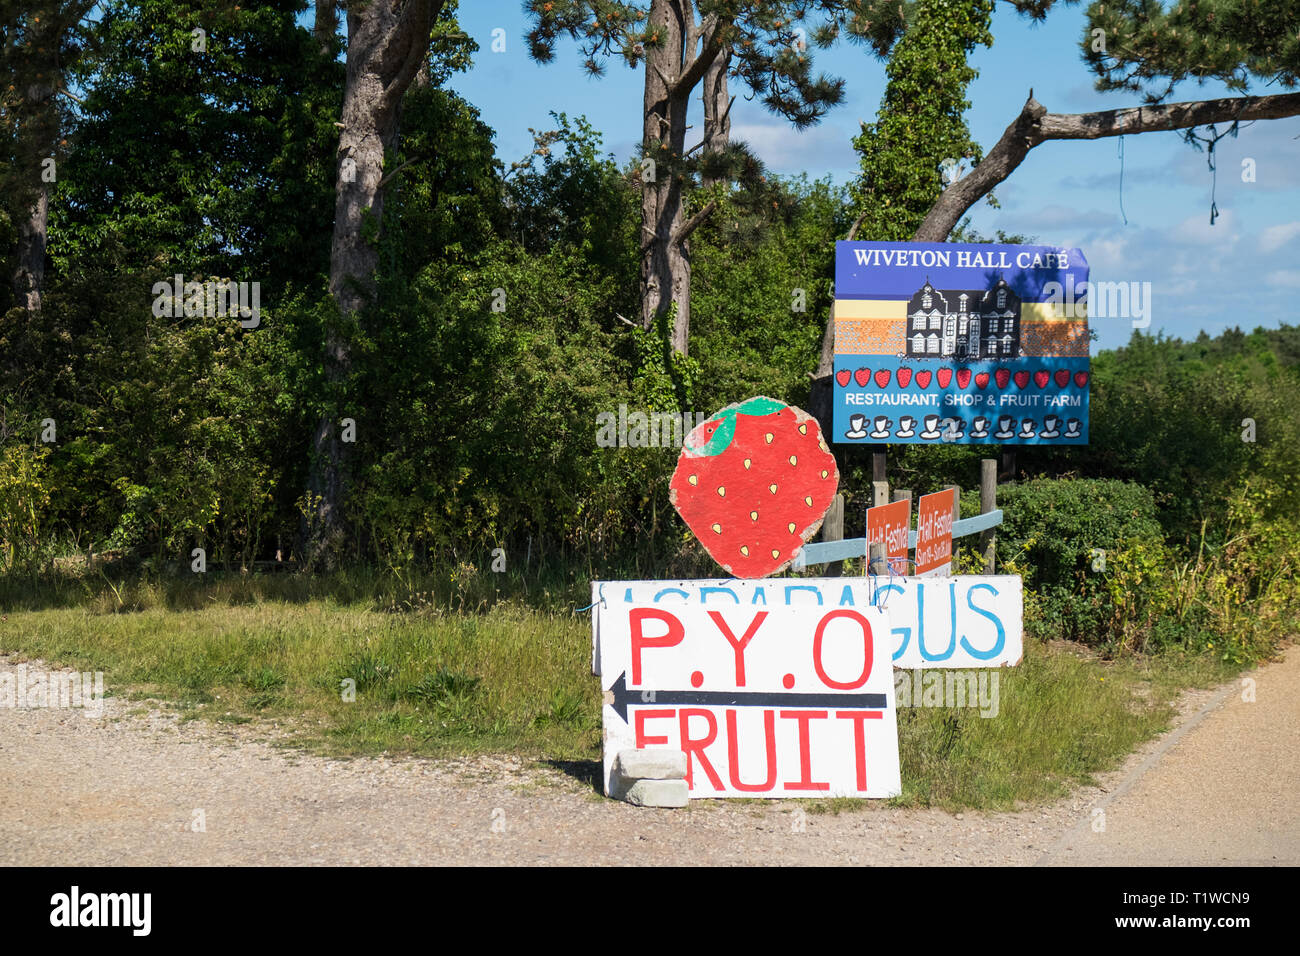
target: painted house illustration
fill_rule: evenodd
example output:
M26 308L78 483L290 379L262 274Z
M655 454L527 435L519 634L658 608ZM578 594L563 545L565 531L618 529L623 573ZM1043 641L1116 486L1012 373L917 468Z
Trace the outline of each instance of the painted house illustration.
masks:
M1021 300L1002 278L998 282L986 290L937 290L928 281L910 299L907 312L906 355L910 357L952 358L958 360L994 359L1019 355Z

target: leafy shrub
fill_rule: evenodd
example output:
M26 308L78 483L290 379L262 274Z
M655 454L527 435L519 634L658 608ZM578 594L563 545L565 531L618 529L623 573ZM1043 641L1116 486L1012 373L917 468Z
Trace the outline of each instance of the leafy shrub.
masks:
M1149 569L1167 565L1168 559L1152 493L1140 485L1111 479L1039 479L1008 486L999 495L1005 521L998 531L998 564L1024 575L1026 587L1037 589L1037 615L1027 616L1026 625L1041 636L1058 636L1090 643L1106 643L1114 633L1116 593L1106 575L1115 561L1124 583L1125 614L1152 614L1158 576Z
M1037 479L1007 488L1001 496L1005 519L998 538L999 557L1006 570L1024 575L1026 628L1038 637L1063 637L1101 646L1109 653L1174 649L1211 653L1232 664L1247 664L1266 655L1300 623L1300 542L1288 517L1278 516L1277 503L1287 492L1261 480L1244 486L1220 505L1218 521L1202 521L1199 546L1189 555L1169 546L1159 532L1152 493L1139 485L1118 481L1083 479Z
M5 570L35 566L43 553L45 516L51 497L51 480L45 463L49 453L45 447L32 448L24 445L8 444L0 454L0 566Z
M1247 484L1224 502L1221 526L1210 532L1205 521L1196 555L1174 566L1169 573L1167 608L1154 625L1151 642L1157 649L1176 644L1190 651L1207 651L1234 665L1246 664L1268 656L1281 640L1295 633L1300 623L1300 541L1289 515L1277 517L1276 502L1288 493L1262 480ZM1215 546L1209 540L1222 541Z
M1020 449L1019 462L1032 473L1075 473L1083 476L1119 478L1140 483L1154 493L1168 542L1195 551L1203 519L1212 518L1207 530L1212 539L1222 528L1213 518L1222 512L1222 503L1248 482L1266 478L1278 491L1266 503L1275 516L1300 510L1300 482L1296 481L1300 452L1300 422L1287 404L1300 382L1300 328L1285 325L1274 329L1259 328L1248 334L1233 328L1212 339L1204 333L1188 342L1135 332L1127 347L1102 351L1093 361L1090 444L1085 448L1043 446Z

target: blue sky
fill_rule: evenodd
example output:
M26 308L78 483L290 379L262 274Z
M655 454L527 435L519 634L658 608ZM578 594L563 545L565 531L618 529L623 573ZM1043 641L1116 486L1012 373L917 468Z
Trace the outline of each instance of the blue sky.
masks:
M1081 247L1091 266L1093 281L1151 282L1151 330L1185 338L1238 325L1247 328L1299 322L1293 302L1300 296L1300 138L1300 118L1256 123L1217 144L1217 222L1210 226L1211 176L1205 157L1172 132L1125 137L1121 212L1119 140L1051 142L1039 146L996 192L1001 209L980 204L973 211L973 225L987 235L998 229L1033 236L1038 243ZM620 163L632 155L640 136L641 72L611 61L603 79L587 78L574 43L562 43L552 64L540 66L527 55L524 6L516 0L481 0L461 4L460 23L481 46L471 70L450 81L496 132L497 154L507 165L530 150L530 129L552 129L550 111L586 116ZM977 140L987 151L1022 107L1031 86L1037 99L1052 112L1078 112L1138 105L1133 93L1098 93L1078 51L1085 24L1083 6L1060 7L1037 25L1000 3L993 22L994 47L976 51L972 63L981 73L970 89L968 121ZM738 98L732 113L733 137L747 141L774 172L846 182L856 174L858 160L850 144L861 122L873 120L885 86L884 65L861 47L843 43L828 51L814 51L816 69L846 79L846 99L814 127L800 133L757 103ZM1124 344L1132 333L1129 319L1095 319L1102 349ZM1176 101L1228 95L1220 84L1186 84L1175 92ZM698 102L691 113L688 146L696 143L702 120ZM1254 159L1255 182L1242 182L1242 160ZM492 52L494 29L504 30L505 51Z

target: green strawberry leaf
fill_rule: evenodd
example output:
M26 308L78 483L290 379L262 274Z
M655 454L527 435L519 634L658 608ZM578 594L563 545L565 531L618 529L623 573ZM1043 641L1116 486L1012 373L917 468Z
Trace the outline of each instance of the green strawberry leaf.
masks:
M785 403L767 397L759 396L724 410L706 421L702 427L702 439L697 438L698 444L693 444L689 435L683 451L690 457L711 457L721 454L731 445L736 429L736 415L743 414L758 416L772 414L786 407Z
M768 397L759 396L748 400L742 403L736 408L736 412L756 416L772 414L786 407L785 403Z

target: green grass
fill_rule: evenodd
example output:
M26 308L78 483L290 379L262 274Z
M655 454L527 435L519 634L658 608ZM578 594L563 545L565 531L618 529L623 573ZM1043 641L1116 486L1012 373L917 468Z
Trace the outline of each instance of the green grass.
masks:
M220 606L178 611L158 607L130 613L102 613L78 607L11 613L0 629L0 649L105 672L108 691L141 690L181 706L189 714L232 722L254 717L295 718L296 740L307 748L342 755L385 751L435 756L476 751L509 751L562 759L593 758L599 746L599 691L590 673L590 626L586 618L500 605L488 615L438 613L394 614L359 605L342 607L319 601L300 604L272 601L252 606ZM343 681L355 681L355 701L344 700Z
M1193 686L1207 686L1230 678L1236 670L1207 657L1167 656L1106 663L1030 641L1022 664L999 672L999 710L996 717L982 718L977 709L941 708L899 708L899 738L903 792L896 805L962 808L1007 809L1020 802L1039 803L1063 796L1073 785L1092 782L1094 773L1112 768L1144 741L1167 728L1174 713L1173 703L1181 690Z
M272 717L305 749L341 756L384 752L437 757L465 753L514 753L547 760L584 779L595 779L601 739L598 681L590 675L589 615L498 599L488 610L447 610L447 598L416 598L348 582L327 584L283 576L174 586L136 582L52 601L28 592L24 601L4 602L0 650L104 673L109 694L160 697L191 718L242 724ZM898 727L904 792L893 805L1000 809L1052 800L1111 766L1168 724L1179 690L1225 680L1235 672L1210 658L1172 655L1103 662L1068 649L1030 642L1022 665L1000 672L1000 715L985 720L975 709L901 708ZM806 801L812 813L864 808L864 800ZM355 683L355 701L344 700L344 682Z

